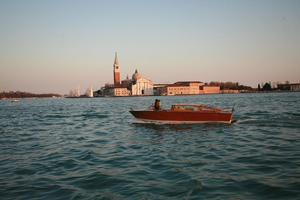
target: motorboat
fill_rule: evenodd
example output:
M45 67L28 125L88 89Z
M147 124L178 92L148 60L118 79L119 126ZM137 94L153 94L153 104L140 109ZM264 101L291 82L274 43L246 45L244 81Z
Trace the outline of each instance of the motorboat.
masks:
M201 104L178 104L172 105L170 109L162 109L160 106L160 102L156 100L154 106L152 106L147 110L130 110L130 113L136 118L143 121L150 122L173 123L224 123L231 124L233 121L233 108L229 110L226 110Z

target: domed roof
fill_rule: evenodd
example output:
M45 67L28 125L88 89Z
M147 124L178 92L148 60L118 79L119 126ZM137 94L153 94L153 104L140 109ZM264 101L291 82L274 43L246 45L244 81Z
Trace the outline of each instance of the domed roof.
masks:
M133 73L132 78L133 81L137 81L138 79L142 78L140 74L138 72L136 68L134 75Z

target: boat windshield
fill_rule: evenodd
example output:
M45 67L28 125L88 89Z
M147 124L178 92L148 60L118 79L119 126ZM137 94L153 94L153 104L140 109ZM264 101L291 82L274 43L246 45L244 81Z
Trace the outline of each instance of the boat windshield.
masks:
M171 110L178 111L196 111L211 110L219 111L221 110L217 108L213 108L206 105L172 105Z

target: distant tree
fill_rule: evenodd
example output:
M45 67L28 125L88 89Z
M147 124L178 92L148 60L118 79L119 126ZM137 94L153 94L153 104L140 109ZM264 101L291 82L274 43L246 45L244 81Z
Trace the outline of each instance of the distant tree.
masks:
M261 89L261 87L259 83L258 85L258 91L262 90Z
M224 84L221 84L220 87L221 91L222 90L226 89L224 88Z
M253 88L249 86L241 85L240 85L236 88L239 90L246 90L250 91L254 89Z
M210 82L208 85L211 86L220 86L221 84L222 83L215 81Z
M238 82L224 82L226 83L222 83L225 90L226 89L230 89L235 90L239 89L238 86L239 86Z
M272 89L271 84L269 83L265 83L263 87L263 91L271 91Z
M249 86L241 85L237 82L223 82L213 81L206 85L215 86L220 86L220 89L223 90L251 90L254 89Z
M36 94L25 92L17 91L15 92L11 91L9 92L4 92L0 93L0 98L21 98L38 97L51 97L56 96L54 97L59 97L62 95L49 93L45 94Z

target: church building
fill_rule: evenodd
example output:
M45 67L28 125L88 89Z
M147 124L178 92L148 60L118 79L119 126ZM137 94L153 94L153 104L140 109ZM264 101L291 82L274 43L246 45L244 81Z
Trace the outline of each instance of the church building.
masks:
M118 59L117 55L117 51L115 54L115 59L113 67L113 72L114 82L114 86L116 87L121 85L120 76L120 68Z
M138 73L137 68L132 76L132 80L131 89L132 95L153 95L153 84L151 80L144 78Z
M115 58L113 66L113 73L114 83L113 85L109 85L104 89L104 93L105 95L114 96L134 96L153 95L153 85L152 81L143 77L139 74L137 70L134 71L136 72L132 75L132 79L129 79L128 75L126 79L121 81L121 77L119 61L118 58L117 53L115 53Z

